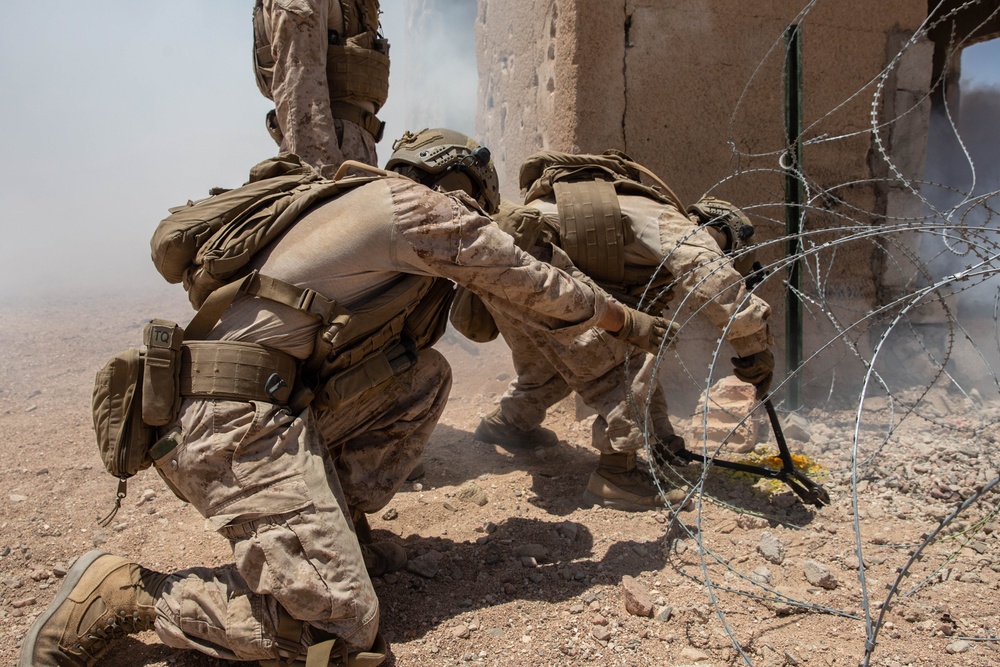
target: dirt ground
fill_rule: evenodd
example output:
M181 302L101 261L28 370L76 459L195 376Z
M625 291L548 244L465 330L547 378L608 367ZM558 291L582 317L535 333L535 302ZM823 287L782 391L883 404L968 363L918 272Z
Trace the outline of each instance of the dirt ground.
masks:
M802 411L805 425L789 444L814 464L813 473L833 497L829 507L804 506L782 485L709 471L686 511L636 514L580 506L579 499L597 457L589 445L590 419L579 420L571 400L556 407L547 423L563 439L559 446L538 452L513 452L474 440L472 431L510 380L510 363L503 345L476 346L448 335L438 346L453 362L455 382L448 408L425 454L426 476L406 485L385 511L369 519L378 536L404 545L411 558L411 569L374 580L382 605L382 627L397 665L860 665L865 659L866 640L874 644L871 665L999 665L997 589L1000 579L996 493L974 494L997 478L996 445L999 397L933 392L894 430L898 417L883 400L868 400L860 427L853 408ZM163 294L58 303L0 304L0 430L4 437L0 477L0 664L15 664L20 638L49 602L74 558L96 547L129 557L159 571L229 562L228 543L203 529L201 516L170 493L154 473L146 471L129 482L129 495L110 527L96 523L111 508L117 484L104 470L93 443L89 406L94 373L112 353L138 343L143 323L154 315L183 322L190 317L182 293L164 290ZM149 632L124 641L102 665L191 667L223 664L195 653L166 649ZM851 464L856 434L861 467L852 486ZM968 500L970 506L938 533L938 524ZM702 469L691 465L683 474L698 481ZM910 557L933 535L913 564Z

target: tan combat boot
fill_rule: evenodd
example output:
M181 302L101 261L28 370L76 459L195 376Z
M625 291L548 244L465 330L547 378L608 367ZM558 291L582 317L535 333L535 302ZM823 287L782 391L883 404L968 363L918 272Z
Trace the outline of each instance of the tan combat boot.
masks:
M522 449L531 448L549 447L557 444L559 439L556 433L549 429L539 427L526 431L520 429L507 421L502 415L499 406L495 410L481 420L474 434L475 438L483 442Z
M19 667L90 667L97 665L114 640L136 632L152 629L157 614L153 606L168 575L150 571L126 559L95 550L83 555L69 571L51 604L35 621L24 639L20 652Z
M405 549L400 545L390 542L375 542L365 514L357 510L352 510L351 515L359 542L367 571L370 577L376 577L399 570L406 566L408 559Z
M583 501L588 504L626 511L641 511L664 508L668 502L675 505L683 501L686 494L681 489L672 489L662 495L648 471L637 466L635 453L600 454L598 467L590 477Z
M397 571L405 567L408 561L408 557L402 546L390 542L375 542L371 544L361 544L361 550L369 577L378 577L388 573Z

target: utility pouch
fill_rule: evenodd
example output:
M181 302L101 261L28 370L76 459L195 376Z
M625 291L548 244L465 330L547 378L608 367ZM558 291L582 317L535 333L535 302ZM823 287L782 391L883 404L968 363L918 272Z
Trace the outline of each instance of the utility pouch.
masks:
M403 344L397 344L384 352L378 352L363 361L332 376L327 380L311 404L317 407L332 410L337 409L366 394L412 366L416 360L416 353L407 349Z
M142 393L145 349L131 348L112 357L96 375L93 394L92 409L97 445L103 462L108 472L119 480L114 508L100 525L107 525L115 516L127 492L127 479L150 465L149 451L157 437L156 429L144 424L142 417Z
M176 419L180 401L179 387L180 351L184 331L174 323L163 320L153 320L144 329L144 347L130 348L113 356L96 375L92 403L92 414L99 453L107 471L119 480L115 507L102 522L104 526L112 520L126 495L128 478L149 467L152 462L150 451L157 440L157 427Z
M156 439L156 431L144 423L142 417L142 389L145 351L138 348L131 348L112 357L96 376L93 395L93 416L98 448L107 471L118 479L125 479L148 467L150 463L148 451Z
M449 280L437 279L415 307L405 318L403 328L403 336L413 349L421 350L433 346L445 332L448 321L448 313L455 295L455 287Z
M499 334L499 330L493 317L480 297L462 286L456 289L449 317L454 328L465 337L475 342L483 343L495 340Z
M184 330L175 323L163 320L155 319L146 325L143 335L145 350L141 397L141 407L142 421L149 426L163 426L175 420L180 406L180 390L181 346Z

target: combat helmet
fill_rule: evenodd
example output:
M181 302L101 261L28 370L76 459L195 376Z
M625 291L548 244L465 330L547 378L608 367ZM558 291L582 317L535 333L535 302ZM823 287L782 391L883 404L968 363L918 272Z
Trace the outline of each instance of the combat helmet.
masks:
M464 190L478 202L488 214L498 211L500 202L499 181L489 150L464 134L448 129L436 128L422 130L416 133L407 132L393 144L393 153L386 164L386 170L396 171L412 177L428 186L438 186L445 190ZM416 169L420 173L414 174L408 167Z
M707 195L700 200L687 208L686 213L693 222L704 227L715 239L722 251L733 258L733 266L745 278L758 269L754 265L756 259L751 240L756 230L744 212L729 202Z

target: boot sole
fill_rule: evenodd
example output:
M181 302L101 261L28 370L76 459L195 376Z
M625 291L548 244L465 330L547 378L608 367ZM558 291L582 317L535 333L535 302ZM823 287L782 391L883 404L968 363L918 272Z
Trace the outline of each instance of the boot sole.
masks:
M489 444L499 445L507 448L525 451L541 450L559 445L560 440L557 434L551 430L538 428L541 432L551 434L546 437L533 437L527 434L519 435L500 433L491 433L489 428L480 424L473 434L474 439Z
M86 570L100 557L108 553L100 550L93 550L80 557L67 574L55 597L44 612L36 618L22 642L18 667L33 667L33 651L38 634L48 620L69 596L81 579Z

